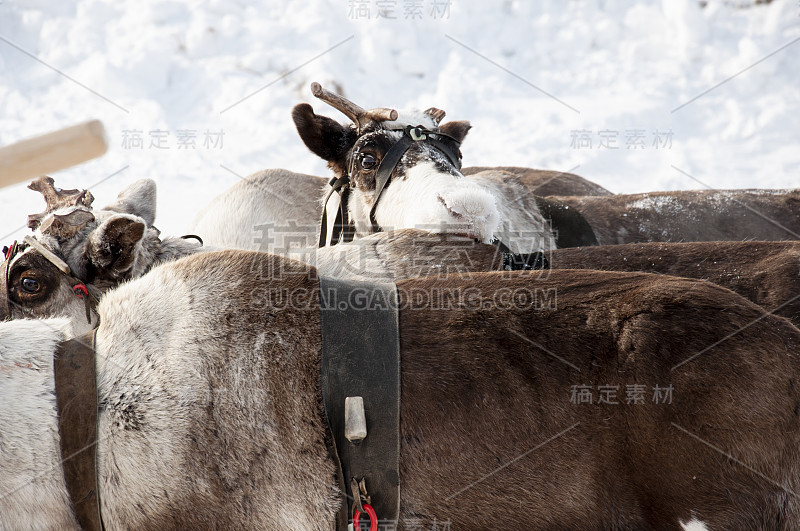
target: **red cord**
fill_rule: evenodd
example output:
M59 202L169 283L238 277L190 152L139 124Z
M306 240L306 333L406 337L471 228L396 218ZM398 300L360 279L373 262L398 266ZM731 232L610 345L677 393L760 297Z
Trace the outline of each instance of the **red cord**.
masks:
M77 297L82 299L89 296L89 294L88 290L84 284L76 284L78 285L73 286L73 291Z

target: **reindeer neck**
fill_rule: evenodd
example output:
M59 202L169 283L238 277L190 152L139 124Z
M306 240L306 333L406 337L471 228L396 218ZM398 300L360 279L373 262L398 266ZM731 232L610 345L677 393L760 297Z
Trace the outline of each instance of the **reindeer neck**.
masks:
M170 262L186 256L206 251L206 249L197 240L178 237L168 237L161 240L158 236L156 231L148 229L148 233L142 241L142 247L140 255L137 260L132 276L138 277L148 272L153 268L164 263Z

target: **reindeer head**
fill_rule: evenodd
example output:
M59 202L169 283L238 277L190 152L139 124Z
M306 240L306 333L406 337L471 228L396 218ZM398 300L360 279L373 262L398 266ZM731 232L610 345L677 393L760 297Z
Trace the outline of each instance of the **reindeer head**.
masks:
M0 270L0 321L15 318L41 318L61 316L70 318L76 333L92 327L97 320L90 310L90 304L105 291L125 280L141 275L152 263L149 241L158 241L158 230L152 227L155 214L155 182L141 179L122 192L114 203L100 210L91 210L92 196L88 191L55 189L52 178L39 178L29 187L44 194L48 206L43 213L29 216L30 225L36 229L33 235L27 236L23 244L8 250Z
M411 228L465 235L486 242L490 240L499 222L499 213L493 196L477 184L464 179L460 171L460 145L471 126L467 121L454 121L440 124L445 112L434 108L421 112L399 114L396 110L382 108L366 110L314 83L311 88L314 94L348 116L354 124L345 126L327 117L316 115L309 104L299 104L293 110L293 118L299 134L309 150L326 160L338 179L348 178L350 194L348 209L358 235L389 229Z

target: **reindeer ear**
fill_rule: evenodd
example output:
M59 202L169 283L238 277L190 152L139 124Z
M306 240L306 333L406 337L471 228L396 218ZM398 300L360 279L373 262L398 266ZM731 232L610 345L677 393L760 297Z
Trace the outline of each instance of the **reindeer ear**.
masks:
M355 130L351 127L342 125L328 117L316 115L310 105L303 103L295 106L292 112L293 119L300 137L308 148L317 155L330 163L343 165L347 151L353 146L357 137Z
M154 222L156 213L156 201L157 197L156 184L152 179L142 179L133 183L119 194L116 201L103 209L126 214L130 214L138 217L145 221L148 226L152 226Z
M462 143L468 132L472 127L469 121L450 121L440 126L440 130L444 133L456 139L460 143Z
M133 266L136 256L137 249L145 233L146 225L142 220L129 215L122 214L112 216L91 233L86 251L88 260L96 270L96 276L105 279L118 279L123 277Z

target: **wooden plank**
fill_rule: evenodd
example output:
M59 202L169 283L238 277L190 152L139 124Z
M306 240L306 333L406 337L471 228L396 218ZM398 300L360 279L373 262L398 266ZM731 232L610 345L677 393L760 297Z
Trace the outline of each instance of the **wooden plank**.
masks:
M103 125L99 120L93 120L88 122L18 142L0 149L0 187L8 186L70 167L103 155L107 150L108 146Z

